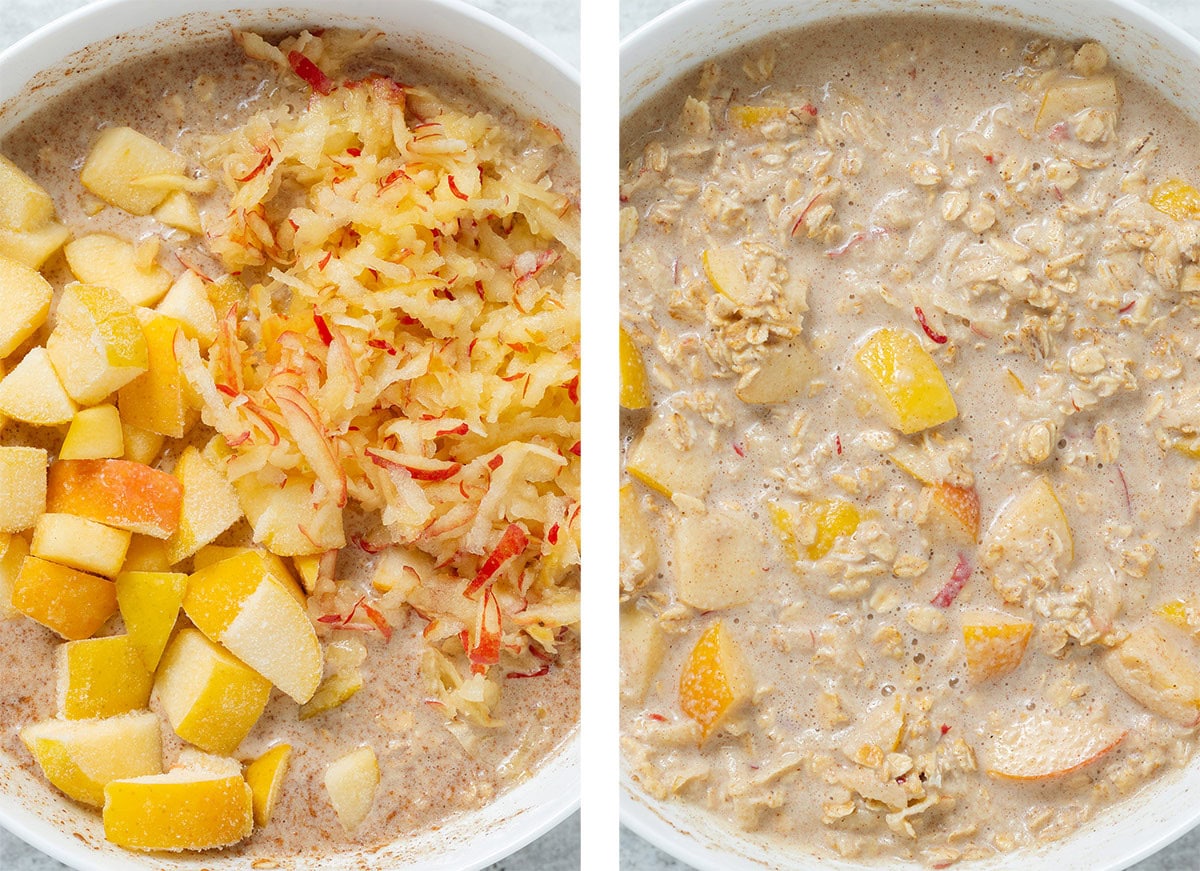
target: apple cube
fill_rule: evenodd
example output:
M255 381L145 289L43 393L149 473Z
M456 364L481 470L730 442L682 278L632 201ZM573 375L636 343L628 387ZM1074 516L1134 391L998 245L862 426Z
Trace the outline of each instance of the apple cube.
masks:
M175 319L180 323L187 337L198 341L202 350L207 350L215 340L218 332L217 317L203 280L195 271L187 270L176 279L165 296L156 307L156 311Z
M353 751L330 764L326 769L324 780L333 807L344 830L348 833L353 831L360 825L370 812L380 780L380 774L376 755L372 747L366 746Z
M56 324L47 342L46 348L54 368L71 398L83 405L96 405L116 390L147 370L149 365L146 341L132 306L115 292L101 286L73 283L64 289L56 310Z
M980 526L980 503L978 493L975 487L965 488L944 482L939 482L925 488L929 498L929 517L935 519L941 528L947 531L953 536L973 544L978 541Z
M163 539L169 538L178 529L182 504L182 486L174 476L142 464L125 460L102 459L98 460L60 460L51 465L48 477L47 503L50 511L73 514L95 520L114 527Z
M118 635L67 642L59 646L57 664L58 713L60 717L70 720L110 717L131 711L147 709L153 680L130 636Z
M362 642L356 639L334 641L327 645L325 652L325 677L310 700L300 707L299 719L304 720L337 708L356 694L364 684L361 666L366 657L366 649Z
M802 504L798 509L796 530L810 533L812 537L808 540L804 552L808 559L815 561L824 557L831 551L839 538L853 535L861 522L862 514L854 504L839 499L813 501Z
M133 306L150 306L162 299L172 282L172 274L152 259L145 258L132 243L113 235L98 233L80 237L68 243L64 250L70 270L81 283L105 287L119 294Z
M1159 211L1177 220L1200 218L1200 192L1192 185L1180 179L1172 178L1160 183L1154 187L1149 198L1150 205Z
M768 343L763 347L764 353L756 368L741 378L735 390L736 395L744 402L751 404L777 404L791 401L805 394L817 372L817 361L800 337Z
M209 850L232 845L248 837L253 829L253 796L250 788L240 774L215 774L200 770L178 769L164 774L119 779L109 782L104 790L103 821L106 839L126 849L154 851Z
M668 436L667 417L656 417L645 428L640 436L629 448L626 464L628 474L670 499L680 495L701 501L705 499L712 483L709 459L698 445L688 451L680 450Z
M160 205L153 212L154 217L162 223L192 235L201 235L203 231L200 215L189 194L183 190L173 190L168 194Z
M7 357L32 335L47 319L53 292L51 285L39 272L19 261L0 255L0 303L6 315L0 323L0 358ZM3 188L0 186L0 205L3 201Z
M1045 477L1039 477L1002 507L1000 512L987 531L982 547L982 565L989 571L993 585L1006 602L1015 604L1022 601L1032 583L1038 587L1051 584L1073 559L1073 542L1069 524L1052 486Z
M753 129L769 121L781 120L786 118L788 114L788 108L779 106L751 105L735 106L729 110L733 120L745 129Z
M58 454L59 459L97 459L122 457L125 451L122 425L118 409L109 403L80 410L75 414Z
M979 684L1004 675L1014 670L1020 663L1033 630L1033 624L1026 621L976 621L964 623L963 630L968 676L973 683Z
M676 595L679 600L700 610L713 610L731 607L749 602L759 591L764 573L764 544L756 533L753 521L741 511L726 513L685 514L679 518L675 533Z
M645 698L662 661L665 651L665 636L655 615L631 602L621 607L620 618L620 665L622 698L633 704L641 704Z
M269 697L271 686L267 680L195 629L185 628L177 634L163 653L153 687L175 732L183 739L208 752L226 754L234 751L261 717Z
M92 637L117 610L115 587L111 581L64 566L48 562L32 555L25 557L13 586L12 605L16 610L69 640L79 640Z
M187 576L181 573L127 570L118 575L115 582L116 596L120 612L128 634L129 642L138 653L146 669L153 672L157 669L160 659L176 623L187 588Z
M165 440L164 436L139 427L135 427L123 421L121 426L124 448L123 459L151 466L158 458L161 453Z
M1031 714L1023 714L988 735L989 740L982 748L984 767L990 776L1006 780L1034 781L1060 777L1083 768L1099 760L1119 745L1127 734L1120 726L1104 721L1087 721L1077 718L1064 718L1052 713L1039 711Z
M690 653L681 674L679 688L682 712L700 725L704 740L710 735L752 694L752 681L738 647L721 622L715 622L703 633Z
M198 571L228 559L246 554L254 554L256 559L264 560L270 573L283 584L300 604L306 603L304 593L287 564L281 557L269 551L254 547L206 545L196 552L193 558L194 569Z
M658 550L653 531L641 506L641 495L632 484L624 484L619 491L619 573L623 592L635 590L657 570L659 561Z
M219 470L213 467L195 446L188 446L179 458L174 473L183 487L183 500L179 528L167 542L167 555L171 564L178 563L212 541L243 516L236 491Z
M245 772L245 779L253 794L253 812L255 825L260 828L267 825L277 803L288 768L292 747L288 744L276 744L248 765Z
M1121 102L1115 79L1112 75L1098 75L1085 78L1070 78L1061 80L1047 89L1035 121L1035 130L1040 131L1087 109L1119 110Z
M0 380L0 414L38 426L56 426L70 423L78 409L75 401L70 397L51 362L47 349L39 346L30 350L12 370Z
M1190 728L1200 722L1200 671L1187 653L1155 627L1144 626L1136 629L1117 647L1106 652L1102 658L1102 666L1117 686L1146 708L1178 725Z
M113 780L161 773L162 767L160 724L157 716L147 711L98 720L50 720L37 723L21 730L20 737L50 782L68 797L85 804L100 807L104 804L104 787Z
M12 593L14 584L22 563L28 552L28 545L25 539L19 535L0 534L0 620L13 619L21 615L12 605Z
M166 436L177 438L183 436L195 418L195 414L188 399L186 382L174 351L174 337L183 326L173 318L140 309L139 314L145 338L148 357L148 370L120 388L118 398L121 418L131 425Z
M294 595L295 582L279 578L261 553L252 550L198 570L191 576L183 607L188 617L207 636L224 647L300 704L307 702L314 694L324 673L322 651L306 608Z
M32 269L40 269L47 260L63 246L70 237L70 231L63 225L54 220L35 230L21 231L0 227L0 255L19 262Z
M0 446L0 532L7 533L19 532L33 527L46 508L48 455L45 449L20 446Z
M167 558L165 543L161 540L143 535L133 534L121 572L170 572L171 564Z
M0 227L12 230L27 231L41 228L55 217L54 204L48 192L9 159L0 154Z
M884 328L873 333L855 355L855 363L864 380L875 396L876 403L891 425L905 434L912 434L952 420L957 416L957 406L944 378L935 361L916 336L907 330Z
M319 554L344 547L346 543L341 509L329 499L319 507L314 507L312 493L314 482L302 475L291 475L284 487L263 484L250 474L238 479L235 483L242 509L253 530L253 540L279 555L288 556Z
M621 328L619 334L620 404L622 408L634 410L647 408L650 403L649 385L645 365L640 350L625 329Z
M715 291L725 296L738 305L749 305L755 301L757 294L746 273L743 254L738 246L723 248L712 248L704 250L702 254L702 264L705 273Z
M89 519L70 514L47 512L40 516L34 530L30 551L34 556L94 574L113 577L121 570L132 535L127 531L109 527Z
M187 161L144 135L128 127L103 129L81 170L81 181L86 188L105 202L136 215L149 215L167 196L169 189L137 183L141 179L154 175L186 176Z

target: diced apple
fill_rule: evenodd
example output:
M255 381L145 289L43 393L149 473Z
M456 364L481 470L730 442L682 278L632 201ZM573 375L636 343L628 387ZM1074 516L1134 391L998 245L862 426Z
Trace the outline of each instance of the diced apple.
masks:
M187 338L198 340L202 350L207 350L215 340L218 330L217 317L203 279L194 271L186 270L174 282L164 298L156 305L156 310L179 321Z
M1017 717L989 735L989 741L983 746L984 768L990 776L1008 780L1031 781L1060 777L1093 764L1118 746L1126 735L1126 731L1118 725L1104 721L1065 718L1049 712L1036 712Z
M131 425L169 437L179 438L188 430L196 415L188 399L186 382L174 350L174 337L183 326L173 318L156 314L146 309L138 309L138 316L145 336L149 369L119 389L118 400L121 418Z
M725 296L738 305L751 304L755 299L755 294L746 274L743 255L740 247L732 246L725 248L712 248L704 250L702 254L702 264L706 275L715 291Z
M24 231L36 230L44 226L55 217L54 203L46 190L9 159L0 154L0 227L11 230Z
M169 189L138 184L138 180L153 175L167 175L184 176L187 170L187 162L155 141L127 126L102 130L81 170L81 181L87 189L108 203L136 215L149 215L167 196Z
M183 489L181 516L178 530L167 542L167 556L172 565L192 555L202 547L210 543L243 516L237 493L221 472L212 466L195 446L188 446L179 458L174 473L179 480Z
M770 121L779 120L787 117L788 111L787 107L758 105L733 106L729 111L733 120L745 129L752 129Z
M176 734L203 750L213 753L228 754L234 751L261 717L270 694L270 682L195 629L185 628L175 636L162 656L154 683L155 692Z
M83 405L96 404L147 370L149 364L145 338L132 306L115 292L100 286L72 283L64 289L56 310L56 325L47 342L46 349L54 368L71 398Z
M751 404L774 404L787 402L807 393L810 383L817 373L817 361L799 336L790 339L771 342L763 346L764 354L757 367L741 378L735 390L736 395L744 402Z
M1032 584L1038 587L1049 584L1063 571L1073 558L1073 543L1069 524L1052 486L1045 477L1039 477L1004 505L988 530L983 543L983 565L990 573L993 585L1005 601L1011 604L1021 602Z
M19 532L33 527L46 508L48 455L45 449L21 446L0 446L0 532L5 533Z
M943 482L938 483L925 487L929 498L929 517L936 519L941 527L955 537L973 544L978 542L980 527L980 503L978 493L974 487L966 488Z
M380 774L376 755L372 747L366 746L351 752L328 765L323 779L333 807L344 830L348 833L357 829L371 811L380 779Z
M70 568L45 561L31 555L25 558L13 586L12 603L16 610L69 640L79 640L91 637L117 610L115 587L111 581Z
M279 578L259 551L250 551L198 570L191 576L183 609L194 624L211 639L222 645L302 705L312 697L322 677L323 663L321 648L305 607L294 597L294 582Z
M736 606L749 601L760 591L764 574L764 544L755 532L756 526L743 511L724 513L685 514L680 518L675 531L675 573L676 595L679 600L700 610L713 610Z
M114 780L105 787L103 817L105 836L109 841L127 849L155 851L208 850L232 845L248 837L253 829L253 793L241 775L219 775L179 768L166 774Z
M621 408L634 410L647 408L650 403L649 385L645 366L640 350L622 326L619 333L620 401Z
M47 720L21 729L20 737L50 782L71 799L100 808L104 803L104 787L113 780L161 773L162 767L159 718L152 713L144 712L96 720Z
M245 773L245 779L253 793L253 812L255 825L261 828L268 824L282 789L282 785L287 773L292 747L288 744L276 744L247 766Z
M973 683L979 684L1004 675L1014 670L1020 663L1033 630L1032 623L1024 621L994 620L984 618L964 623L963 630L968 676Z
M58 454L59 459L98 459L122 457L125 450L121 418L116 407L110 404L103 404L80 410L75 414Z
M803 503L796 509L796 523L793 535L797 535L797 545L805 544L804 554L810 560L818 560L827 555L839 538L852 536L861 522L862 514L856 506L844 500L830 499ZM772 519L778 529L779 525L776 513L772 512ZM800 539L799 533L807 533Z
M78 407L68 394L53 367L47 349L39 346L30 350L12 370L0 380L0 412L8 417L39 426L56 426L70 423Z
M1115 79L1113 75L1098 75L1085 78L1067 78L1059 81L1047 89L1035 121L1035 130L1040 131L1087 109L1119 110L1121 102Z
M656 417L645 428L640 436L629 448L626 464L628 474L670 499L680 495L703 502L711 486L710 463L705 451L697 444L687 451L678 449L667 434L668 423L666 417Z
M130 541L130 532L116 529L86 518L70 514L48 512L40 515L34 530L30 551L34 556L94 574L114 578L122 567Z
M1180 179L1174 178L1160 183L1154 187L1149 198L1149 204L1159 211L1177 220L1194 219L1200 217L1200 192L1192 185Z
M156 461L161 453L165 440L163 435L122 422L122 432L124 448L123 458L134 462L150 465Z
M47 498L48 510L86 517L114 527L163 539L169 538L178 529L182 503L182 487L174 476L142 464L125 460L103 459L99 460L58 460L49 469Z
M306 602L304 594L291 570L283 559L272 552L256 547L234 546L221 546L209 544L197 551L193 558L194 569L198 571L228 559L245 554L254 554L256 559L264 560L270 573L283 582L295 599L302 604Z
M864 754L873 753L875 748L883 753L891 753L898 750L906 720L902 695L896 694L890 698L879 701L869 708L841 740L840 751L853 762L860 762Z
M751 679L742 655L722 622L716 622L700 636L690 654L680 677L680 695L682 712L697 722L705 739L721 726L740 704L750 697L752 690Z
M0 227L0 255L22 263L32 269L40 269L46 261L62 247L70 237L70 231L63 225L55 221L51 221L36 230L20 231Z
M621 692L624 699L633 704L641 704L645 698L662 662L665 651L665 636L655 616L635 603L628 603L622 606L620 613L620 648Z
M641 495L632 484L625 484L619 490L619 569L622 591L633 590L641 585L657 570L659 557L653 531L641 506Z
M325 648L325 677L310 700L300 707L299 718L303 721L338 707L355 695L363 686L364 682L360 667L366 657L366 647L356 639L346 639L332 642Z
M169 193L158 207L153 212L154 217L162 223L193 235L201 235L203 231L200 215L189 194L183 190L174 190Z
M1140 704L1157 714L1182 726L1193 727L1200 721L1200 671L1181 648L1154 626L1142 626L1132 631L1122 643L1102 656L1102 665L1114 682Z
M119 608L131 644L138 652L146 668L152 673L156 670L169 638L175 626L187 588L187 576L179 572L127 570L118 575L115 582L115 590Z
M907 330L884 328L873 333L855 355L855 362L866 383L875 394L876 404L891 425L905 434L911 434L952 420L958 415L954 399L938 366L916 336Z
M0 304L5 314L0 323L0 358L9 356L44 323L48 315L53 292L52 287L39 272L19 261L0 255ZM3 203L3 189L0 185L0 209Z
M59 646L57 664L58 713L60 717L70 720L110 717L147 708L153 682L153 678L128 634L68 642Z
M173 280L169 272L152 259L146 263L132 243L110 234L96 233L80 237L68 243L64 250L71 271L81 283L105 287L119 294L133 306L152 306L165 295Z
M161 540L143 535L133 534L126 555L125 562L122 567L122 572L169 572L172 565L166 557L165 543Z
M28 544L22 536L14 534L0 534L0 620L11 620L21 615L12 605L12 595L14 584L22 563L28 552Z
M284 487L264 486L248 474L235 482L242 508L253 529L253 540L282 556L318 554L344 547L346 542L343 524L343 512L333 500L327 500L315 507L312 493L315 482L302 475L290 475Z

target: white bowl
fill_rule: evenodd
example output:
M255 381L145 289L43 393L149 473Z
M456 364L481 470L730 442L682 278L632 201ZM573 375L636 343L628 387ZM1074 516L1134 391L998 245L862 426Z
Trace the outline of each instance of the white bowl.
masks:
M1162 93L1194 118L1200 119L1200 42L1161 17L1130 0L1010 0L995 3L976 0L916 3L906 0L692 0L671 9L630 35L621 45L621 101L623 117L628 118L635 109L704 61L777 32L839 19L886 13L938 13L1028 28L1066 39L1095 38L1107 48L1114 63L1157 85ZM1026 871L1114 871L1125 868L1170 843L1200 822L1200 756L1186 770L1159 779L1063 840L1038 849L1000 855L989 861L956 863L955 869L982 871L1019 867ZM786 853L764 840L739 832L716 817L677 802L660 802L642 793L623 770L620 820L640 837L702 871L745 871L779 867L833 870L864 867L797 848ZM891 860L878 868L924 867Z
M53 22L0 53L0 132L10 129L44 100L75 86L102 68L195 38L237 27L294 30L307 26L377 27L388 34L387 44L402 52L436 55L462 77L469 77L495 102L558 126L573 154L579 154L579 85L577 73L532 39L478 9L450 0L344 0L304 3L282 9L279 0L103 0ZM580 806L578 729L532 778L508 791L484 809L452 818L435 831L404 839L380 850L342 852L315 863L280 861L280 869L300 867L330 871L370 868L470 871L502 859L557 825ZM0 824L35 847L80 871L191 871L248 868L247 860L217 854L179 855L129 853L105 842L97 815L60 798L6 754L0 753ZM158 22L186 15L189 19L185 36L177 26L155 26ZM102 51L83 51L86 47L120 35Z

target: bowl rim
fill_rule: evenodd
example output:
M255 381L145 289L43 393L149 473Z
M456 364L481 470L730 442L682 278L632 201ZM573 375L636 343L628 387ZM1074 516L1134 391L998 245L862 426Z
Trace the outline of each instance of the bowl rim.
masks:
M654 800L633 783L623 754L620 763L619 824L661 851L702 871L728 871L730 855L722 856L681 829L679 825L663 816L654 805L684 807L692 822L711 817L706 811L677 802ZM709 16L711 11L726 7L734 0L681 0L627 34L619 43L621 103L620 116L622 126L634 112L707 58L741 49L755 40L741 41L734 47L697 56L681 67L678 76L660 77L655 87L642 90L636 102L626 99L625 89L632 76L632 64L669 41L676 27ZM1168 36L1185 47L1200 70L1200 39L1157 11L1135 0L1102 0L1094 5L1088 0L1088 14L1109 14L1145 33ZM1114 857L1107 871L1121 871L1165 848L1200 825L1200 804L1194 804L1189 813L1180 815L1135 848ZM894 14L969 16L981 8L1003 5L982 0L959 0L952 5L934 0ZM859 11L848 3L844 10L845 18L870 17L880 13ZM789 867L802 868L796 856L787 855ZM814 859L812 867L829 867L827 863ZM1200 766L1200 750L1189 763ZM758 866L758 861L735 858ZM1020 855L1022 851L1005 855Z
M299 14L359 16L397 14L398 5L381 0L302 0L293 4L280 0L183 0L167 4L154 0L93 0L51 20L0 51L0 106L19 95L36 75L59 64L73 54L122 32L152 28L178 16L286 10ZM476 871L506 858L558 826L580 808L581 729L578 722L549 754L530 778L512 785L497 796L497 801L545 775L557 774L572 786L567 794L549 795L505 818L471 841L460 843L430 866ZM540 61L571 95L562 105L577 119L580 112L580 71L539 40L482 8L460 0L405 0L406 12L416 5L435 9L470 24L490 30L511 55L525 54L531 67ZM79 871L113 871L126 863L96 851L67 831L22 806L7 807L0 800L0 827L44 854ZM114 31L111 26L95 27L96 22L133 15L137 23ZM193 855L210 864L217 854L201 853ZM28 74L9 77L3 74L13 67ZM42 56L48 40L55 48L48 58ZM568 138L575 158L579 160L579 146ZM556 92L553 82L546 94Z

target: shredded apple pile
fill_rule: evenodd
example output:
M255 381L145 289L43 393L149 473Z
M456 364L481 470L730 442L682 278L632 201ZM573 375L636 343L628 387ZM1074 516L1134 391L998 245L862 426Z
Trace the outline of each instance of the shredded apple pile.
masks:
M420 666L430 697L465 746L480 728L499 725L493 714L504 678L539 677L552 667L565 632L577 632L579 617L579 303L577 206L552 187L548 171L562 147L558 130L534 121L525 140L517 143L487 114L464 114L430 92L378 75L339 80L339 69L378 36L331 32L289 38L276 47L251 34L238 34L249 56L278 65L309 85L309 100L283 101L212 144L205 161L230 193L228 214L206 225L209 249L233 275L216 283L227 291L218 337L207 352L179 333L175 349L207 423L220 433L208 452L222 458L258 541L280 555L313 555L320 569L308 606L319 626L390 633L408 607L424 618L427 648ZM376 564L371 592L335 578L336 551L355 544Z

